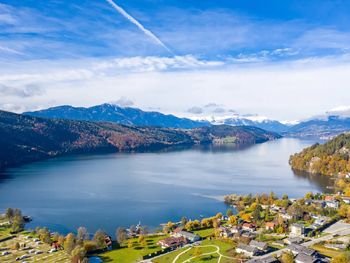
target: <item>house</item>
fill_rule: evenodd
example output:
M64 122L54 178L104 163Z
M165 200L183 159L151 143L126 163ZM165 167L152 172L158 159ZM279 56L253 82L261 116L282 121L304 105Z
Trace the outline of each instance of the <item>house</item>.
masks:
M314 256L316 253L316 251L312 249L306 247L298 244L292 244L290 245L286 248L294 254L294 255L303 254L310 256Z
M280 215L283 219L287 220L291 220L292 218L292 216L286 213L280 213Z
M181 231L178 232L174 234L173 232L173 236L176 237L182 237L186 238L189 242L196 242L200 240L200 236L193 233L181 230Z
M303 242L303 239L300 237L291 237L283 240L285 244L289 245L292 244L299 244Z
M314 263L318 261L318 259L312 256L304 254L305 253L300 253L296 256L295 261L297 263Z
M230 230L232 234L240 233L242 229L242 227L238 226L233 226L233 228L232 226Z
M267 243L265 242L261 242L254 240L253 240L248 244L252 247L254 247L261 251L266 251L268 247Z
M338 209L339 205L339 201L335 200L331 201L327 201L325 202L326 206L327 207L335 209Z
M342 197L343 202L347 203L345 204L350 204L350 197L344 197L346 196Z
M245 263L277 263L281 262L277 259L271 256L266 256L268 257L253 259L249 260Z
M291 233L289 233L293 236L300 236L304 235L305 231L305 229L304 225L295 223L291 225L291 230L290 228Z
M237 246L236 251L237 253L241 253L247 256L252 257L258 254L258 249L254 247L252 247L248 245L242 244L244 243L239 243Z
M108 248L112 248L112 237L107 235L105 235L105 243Z
M254 224L250 223L245 223L242 225L242 229L248 231L252 232L256 230L256 226Z
M265 229L268 230L273 230L275 228L276 224L273 222L266 222L265 225Z
M166 248L170 248L174 249L180 247L181 247L186 244L187 244L187 242L186 238L182 237L169 237L159 241L158 242L157 244L161 246L163 249Z
M324 199L327 203L327 201L334 201L335 200L333 196L329 195L328 195L327 196L326 195Z
M221 227L219 228L220 230L220 236L222 237L229 238L227 237L231 237L233 236L233 232L232 234L231 229L225 227Z
M241 234L241 236L246 238L253 239L256 237L256 234L252 232L248 231L242 231Z

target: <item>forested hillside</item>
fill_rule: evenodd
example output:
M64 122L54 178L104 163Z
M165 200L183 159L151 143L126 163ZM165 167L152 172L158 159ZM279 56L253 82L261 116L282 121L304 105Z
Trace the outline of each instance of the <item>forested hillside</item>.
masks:
M104 152L135 151L153 150L173 146L190 146L195 144L216 143L220 142L225 143L229 142L237 144L250 144L259 143L279 138L280 135L257 128L247 127L217 126L190 130L186 130L166 128L146 127L125 126L109 122L97 122L40 118L0 111L0 169L5 167L67 154L76 153Z
M324 144L316 144L303 150L302 152L295 154L290 157L290 163L293 169L328 175L332 175L345 174L350 173L350 133L345 133L336 137Z

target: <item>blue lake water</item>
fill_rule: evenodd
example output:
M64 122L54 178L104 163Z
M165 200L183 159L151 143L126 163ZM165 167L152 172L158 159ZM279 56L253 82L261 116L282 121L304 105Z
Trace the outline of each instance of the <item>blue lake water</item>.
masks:
M194 218L213 215L228 208L219 200L223 195L233 193L257 193L274 191L278 195L286 193L291 197L301 196L310 191L327 191L326 186L332 183L329 178L294 174L288 163L289 155L298 151L314 142L286 138L240 149L225 147L196 147L187 149L145 153L125 153L98 155L86 155L63 157L30 164L8 170L0 174L0 209L11 207L21 208L24 213L35 218L29 227L48 226L53 231L73 231L80 226L85 226L92 232L100 228L114 235L116 228L120 226L127 227L138 222L153 227L170 220L177 221L183 216Z

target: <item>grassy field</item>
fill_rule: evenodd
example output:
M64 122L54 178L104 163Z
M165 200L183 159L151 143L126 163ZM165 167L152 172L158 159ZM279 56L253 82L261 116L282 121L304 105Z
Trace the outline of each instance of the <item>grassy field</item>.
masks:
M311 248L317 251L321 254L325 256L330 257L332 258L337 256L342 253L342 251L338 251L331 249L326 248L322 245L318 244L314 245Z
M21 261L27 262L52 263L56 262L69 263L71 262L70 256L63 251L58 251L50 254L46 252L52 248L47 244L38 244L32 240L34 238L28 238L28 233L24 232L14 235L11 239L4 241L0 242L0 262L8 263L12 262L16 262L16 258L24 255L29 256ZM0 235L4 237L9 235L9 230L6 228L0 228ZM43 253L35 255L36 254L28 252L33 249L36 251L40 250ZM18 250L13 249L15 243L20 243L21 248ZM11 254L2 256L1 254L7 250ZM25 247L22 246L25 244Z
M235 257L234 248L234 244L218 240L211 240L207 239L202 241L201 245L196 248L196 246L190 247L185 247L152 260L152 262L157 263L169 263L173 262L176 257L180 254L182 254L177 258L176 263L181 263L195 256L190 262L218 262L219 256L220 256L217 252L217 246L219 249L219 253L224 256L231 258L222 257L220 261L222 263L234 262L236 261L231 257ZM196 250L200 252L200 254L204 254L209 253L206 255L195 257Z
M205 229L193 231L196 234L202 237L202 238L206 238L213 235L214 233L214 229L212 228L207 228L209 229Z
M158 241L163 239L167 236L153 236L151 237L147 237L145 238L147 245L145 246L141 246L136 238L132 239L133 247L131 248L124 247L119 249L114 250L98 255L104 262L114 262L127 263L136 262L142 260L143 256L157 251L161 250L161 247L157 245Z

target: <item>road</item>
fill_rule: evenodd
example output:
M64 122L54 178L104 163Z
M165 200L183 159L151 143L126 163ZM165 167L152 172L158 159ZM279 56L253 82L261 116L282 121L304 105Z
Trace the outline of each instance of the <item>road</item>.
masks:
M350 224L347 224L340 221L339 221L334 224L323 231L323 233L327 233L327 235L321 237L313 238L309 241L305 242L301 244L302 246L309 247L320 242L330 240L328 239L332 238L337 235L342 236L350 235ZM283 252L287 251L287 248L282 248L284 249L277 250L261 256L254 257L254 258L260 258L261 259L269 256L276 255L279 257Z

